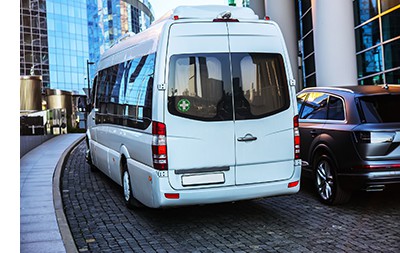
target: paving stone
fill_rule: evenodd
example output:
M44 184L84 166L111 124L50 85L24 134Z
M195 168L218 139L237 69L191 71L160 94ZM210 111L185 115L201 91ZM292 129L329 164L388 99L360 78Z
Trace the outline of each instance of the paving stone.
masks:
M400 203L399 192L384 192L377 194L357 193L347 205L332 207L323 205L317 200L308 180L303 180L301 190L298 194L243 202L174 208L162 210L155 210L146 208L131 210L124 206L121 187L100 172L92 172L85 161L85 144L81 143L71 154L66 164L66 169L62 177L62 196L66 215L77 247L82 252L375 252L400 252Z

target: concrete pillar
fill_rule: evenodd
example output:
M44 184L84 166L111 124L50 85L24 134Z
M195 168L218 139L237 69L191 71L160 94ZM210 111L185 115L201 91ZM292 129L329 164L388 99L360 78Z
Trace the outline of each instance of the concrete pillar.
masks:
M265 15L265 7L264 0L252 0L249 2L249 6L255 13L260 19L264 19Z
M312 0L312 12L313 24L314 44L316 75L317 86L353 85L357 85L357 71L354 28L353 5L353 1L345 0Z
M269 16L271 20L277 22L281 29L283 34L288 51L289 56L293 74L297 84L297 90L300 90L299 82L298 63L298 46L296 26L296 22L295 3L298 1L290 0L265 0L265 10L266 16ZM256 0L250 2L257 2L262 0Z

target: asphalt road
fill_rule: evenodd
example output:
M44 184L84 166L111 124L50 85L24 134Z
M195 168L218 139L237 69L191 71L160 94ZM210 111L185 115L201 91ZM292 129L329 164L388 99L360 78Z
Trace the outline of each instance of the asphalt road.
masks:
M125 207L120 187L100 172L92 172L84 159L85 145L83 141L71 154L66 164L62 180L62 195L65 212L77 247L80 252L400 252L400 191L373 193L356 193L348 204L334 207L325 206L317 200L308 181L304 180L299 193L294 195L231 203L184 207L160 210L146 208L131 210Z

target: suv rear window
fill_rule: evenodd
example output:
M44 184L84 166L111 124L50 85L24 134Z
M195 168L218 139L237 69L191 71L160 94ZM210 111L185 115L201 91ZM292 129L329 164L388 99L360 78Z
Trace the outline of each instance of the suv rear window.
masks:
M289 108L290 99L282 56L278 54L252 53L234 53L230 55L226 53L221 54L212 53L207 54L173 55L170 60L168 102L168 109L171 114L183 117L206 121L212 121L233 120L234 112L236 120L261 118L284 110Z
M362 121L366 123L383 123L400 122L400 113L397 112L398 108L400 108L400 95L377 95L373 96L367 96L359 98L360 102L361 112Z

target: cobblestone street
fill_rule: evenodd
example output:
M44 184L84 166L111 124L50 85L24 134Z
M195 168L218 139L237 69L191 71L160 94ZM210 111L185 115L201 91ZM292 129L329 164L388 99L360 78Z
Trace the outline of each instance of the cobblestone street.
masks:
M85 143L81 142L72 152L65 166L61 187L64 209L79 252L400 252L400 191L355 194L348 205L330 207L322 205L316 198L311 188L307 186L308 181L303 181L301 191L294 195L231 203L174 208L162 210L156 210L145 208L130 210L124 205L121 187L116 184L100 172L92 172L85 161Z

